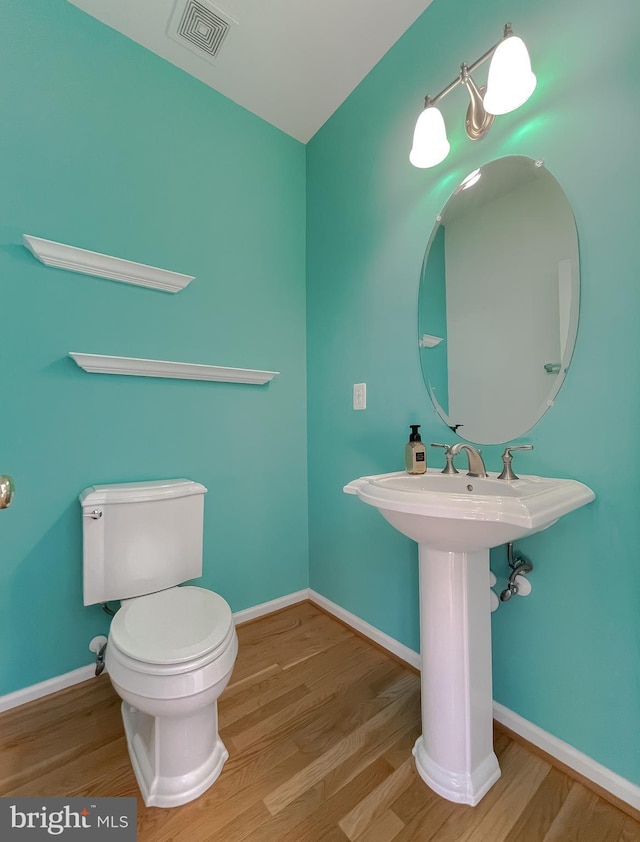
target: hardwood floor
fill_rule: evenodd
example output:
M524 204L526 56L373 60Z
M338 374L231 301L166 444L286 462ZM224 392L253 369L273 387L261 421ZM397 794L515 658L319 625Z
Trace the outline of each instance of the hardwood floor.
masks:
M106 675L0 715L0 795L138 796L138 839L142 842L318 842L609 842L640 842L640 824L500 730L495 731L495 746L503 772L500 779L476 808L452 804L434 794L417 776L410 750L420 731L419 676L308 602L239 627L240 650L234 674L220 701L220 732L231 756L216 784L195 802L173 809L146 808L139 797L124 739L118 700Z

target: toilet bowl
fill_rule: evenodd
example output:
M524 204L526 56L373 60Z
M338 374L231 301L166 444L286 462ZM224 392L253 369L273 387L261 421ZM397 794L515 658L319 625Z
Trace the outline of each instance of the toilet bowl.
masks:
M129 753L140 791L147 806L171 807L190 802L208 789L219 776L228 753L218 734L217 700L229 681L237 654L237 638L229 605L216 593L197 587L176 587L161 592L125 601L113 620L106 652L106 667L115 690L122 699L122 714Z
M210 590L181 583L202 575L203 486L186 479L89 487L80 496L83 513L84 604L121 599L121 607L112 620L104 661L113 686L122 700L121 710L130 760L146 806L171 807L190 802L208 789L218 777L229 754L219 736L217 702L231 676L239 646L230 607L221 596Z

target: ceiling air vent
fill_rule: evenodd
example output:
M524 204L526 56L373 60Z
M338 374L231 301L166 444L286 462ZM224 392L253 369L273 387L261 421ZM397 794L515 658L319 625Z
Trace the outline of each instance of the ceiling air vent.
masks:
M203 0L178 0L168 30L168 34L171 38L207 60L212 61L216 58L231 27L236 21L216 6Z

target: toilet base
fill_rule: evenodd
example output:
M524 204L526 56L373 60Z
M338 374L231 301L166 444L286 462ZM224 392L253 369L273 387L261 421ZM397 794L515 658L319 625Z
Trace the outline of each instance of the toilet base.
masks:
M229 755L218 734L217 700L191 714L179 716L155 716L142 712L123 700L121 707L126 738L131 762L145 805L167 808L178 806L194 800L207 790L219 776Z

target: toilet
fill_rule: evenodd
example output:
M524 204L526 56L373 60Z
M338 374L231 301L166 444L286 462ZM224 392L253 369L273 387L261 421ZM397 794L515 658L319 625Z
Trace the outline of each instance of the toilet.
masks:
M171 807L192 801L210 787L218 777L229 754L218 735L217 700L230 679L237 653L238 643L230 607L220 595L203 588L182 584L202 575L204 486L187 479L90 486L79 495L83 517L83 580L85 605L120 600L122 605L113 618L106 647L106 669L122 702L121 709L130 758L146 806Z

